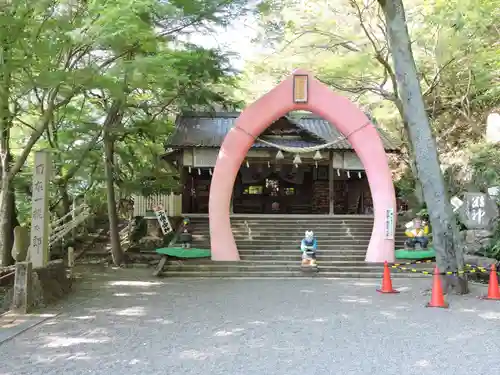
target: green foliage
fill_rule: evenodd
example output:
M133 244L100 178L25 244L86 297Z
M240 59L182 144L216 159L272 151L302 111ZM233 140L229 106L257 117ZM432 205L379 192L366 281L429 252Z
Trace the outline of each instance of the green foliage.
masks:
M259 42L268 48L251 62L244 84L249 96L254 97L268 90L270 86L297 67L309 69L322 81L345 95L372 114L384 128L399 138L405 139L403 120L384 20L377 2L365 2L357 0L293 2L288 0L267 0L261 8ZM500 74L500 52L498 24L500 17L500 9L496 0L460 0L427 2L420 0L405 1L408 27L411 35L413 51L419 73L426 106L443 160L454 159L455 154L480 141L484 133L485 114L500 105L498 78Z
M408 203L411 208L415 208L416 204L417 204L414 200L415 182L415 178L411 172L410 169L406 169L399 178L399 179L394 182L398 197L403 199L408 202Z
M472 177L473 183L482 191L486 191L488 187L500 185L500 145L489 143L481 143L471 147L470 152L471 152L470 165L473 172Z
M208 49L186 42L188 36L194 32L210 31L214 25L223 25L245 10L246 0L178 0L167 2L155 0L141 0L132 2L121 0L88 1L40 0L29 2L15 0L3 5L0 17L0 37L3 59L0 67L0 111L0 134L6 134L8 148L0 151L13 154L14 163L19 162L22 168L11 171L16 192L18 214L21 222L29 225L32 169L31 149L51 149L53 157L53 179L51 189L51 208L63 215L74 197L84 197L97 213L106 211L103 128L107 120L112 121L111 134L114 150L113 180L121 199L136 194L168 193L179 188L177 172L160 159L165 152L163 144L171 133L176 114L183 109L210 109L215 105L231 108L240 104L231 97L237 83L227 55L218 50Z
M487 257L493 258L499 260L500 260L500 223L497 223L492 235L491 240L491 244L488 246L484 247L480 249L479 253Z

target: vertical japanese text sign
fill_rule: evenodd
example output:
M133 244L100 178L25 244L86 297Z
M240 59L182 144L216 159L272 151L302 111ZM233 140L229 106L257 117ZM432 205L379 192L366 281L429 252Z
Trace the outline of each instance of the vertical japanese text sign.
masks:
M33 268L42 267L47 264L49 256L49 214L48 210L49 192L49 184L51 172L51 158L49 152L45 151L36 151L34 159L34 167L32 193L32 218L31 229L30 256Z
M387 210L386 208L385 227L385 238L388 239L394 239L394 211L392 208L388 208Z

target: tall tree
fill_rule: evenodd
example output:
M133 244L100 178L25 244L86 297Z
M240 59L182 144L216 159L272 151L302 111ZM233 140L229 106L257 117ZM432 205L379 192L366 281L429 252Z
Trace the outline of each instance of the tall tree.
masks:
M415 209L423 200L423 195L412 175L416 175L415 156L411 148L391 57L384 16L376 1L348 0L327 1L313 0L304 3L285 0L269 0L259 16L262 23L259 40L267 49L248 64L247 77L250 94L261 94L279 79L296 66L308 67L322 81L334 89L339 90L361 106L368 109L387 130L403 139L406 152L398 157L404 170L408 166L414 173L404 173L406 177L397 185L411 187L404 196ZM433 2L405 0L409 11L407 19L425 104L438 145L442 162L446 164L458 162L457 154L464 153L468 145L480 140L484 131L484 117L486 112L500 103L497 80L499 73L497 56L500 52L498 44L498 30L490 25L498 23L499 11L494 0L440 0Z
M405 119L408 125L410 140L415 151L418 177L422 184L424 195L426 201L433 230L433 245L435 249L438 266L442 272L456 272L465 268L463 248L441 170L435 140L432 134L424 103L413 54L402 0L378 0L379 4L385 15L393 62L402 103ZM447 285L453 285L459 293L468 293L466 277L456 275L447 279Z

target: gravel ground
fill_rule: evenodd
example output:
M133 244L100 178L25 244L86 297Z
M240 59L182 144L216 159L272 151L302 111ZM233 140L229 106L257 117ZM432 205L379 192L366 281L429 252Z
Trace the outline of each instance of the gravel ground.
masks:
M500 370L498 359L500 344L495 338L500 322L500 302L479 300L473 296L485 292L483 286L474 286L472 295L465 297L449 296L450 309L426 309L424 305L430 297L420 293L431 284L429 279L395 280L394 285L402 291L397 295L379 295L375 291L380 281L334 280L317 279L305 280L208 280L155 279L150 276L151 270L126 269L97 274L69 302L62 314L39 325L0 345L0 375L101 374L176 375L199 374L207 375L336 374L358 375L425 374L453 375L491 373Z

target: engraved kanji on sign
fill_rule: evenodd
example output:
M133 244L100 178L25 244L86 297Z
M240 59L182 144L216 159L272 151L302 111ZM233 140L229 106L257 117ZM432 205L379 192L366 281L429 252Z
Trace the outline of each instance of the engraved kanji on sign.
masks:
M483 193L472 193L468 192L464 194L464 203L459 210L459 216L464 225L469 229L485 229L490 227L499 214L497 205L494 199Z
M165 235L173 231L171 224L165 211L162 206L157 206L153 208L163 234Z

